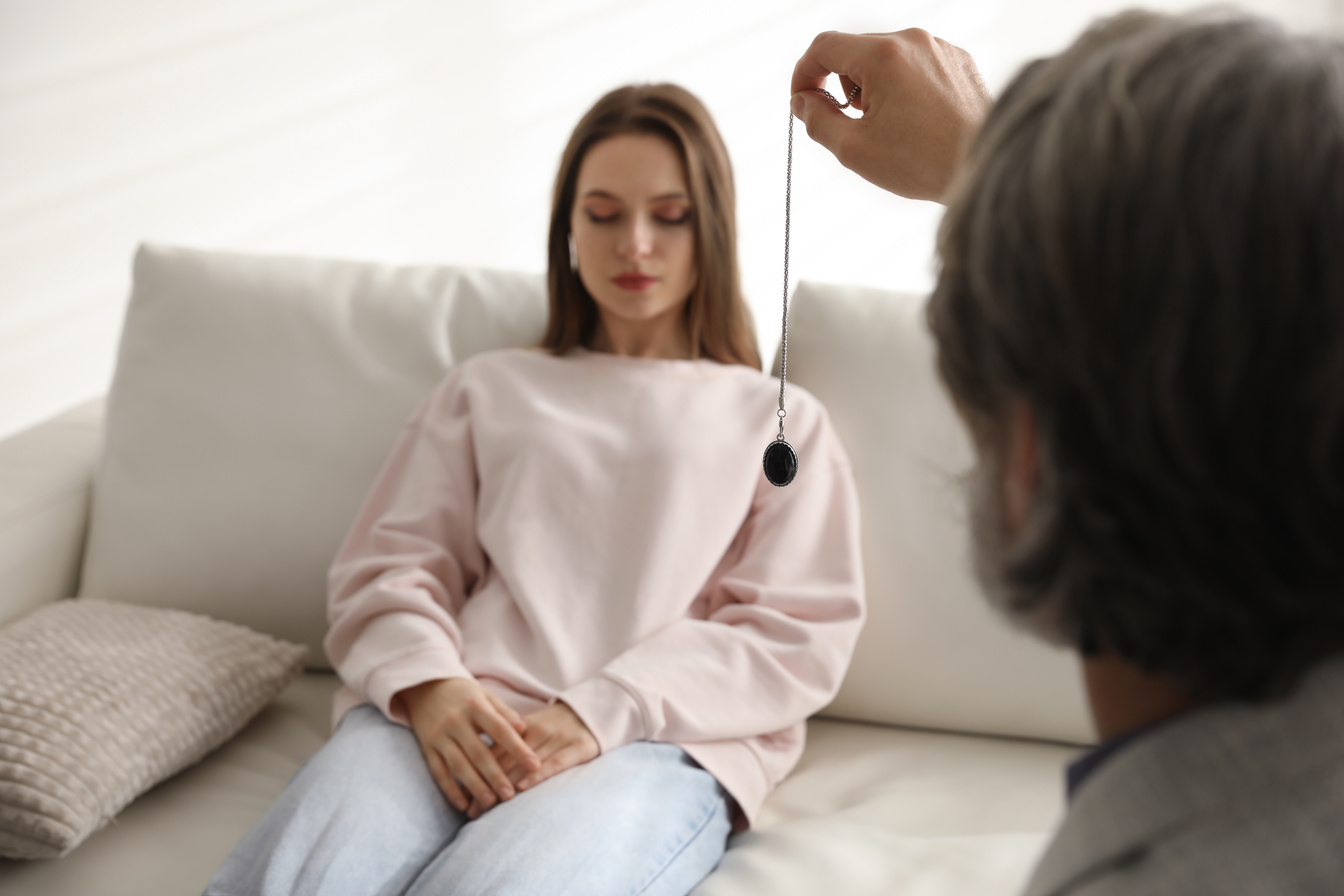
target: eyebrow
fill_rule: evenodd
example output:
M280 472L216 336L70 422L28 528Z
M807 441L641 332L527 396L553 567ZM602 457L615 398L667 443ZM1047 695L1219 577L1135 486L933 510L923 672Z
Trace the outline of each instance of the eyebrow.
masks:
M676 191L652 197L650 200L655 202L679 199L689 200L689 196L685 193L680 191ZM596 198L609 199L615 201L621 201L619 197L599 189L594 189L586 192L581 198Z

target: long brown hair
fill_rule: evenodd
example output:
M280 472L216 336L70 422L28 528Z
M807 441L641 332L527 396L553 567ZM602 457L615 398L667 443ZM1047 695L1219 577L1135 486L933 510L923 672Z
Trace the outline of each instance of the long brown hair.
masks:
M693 94L673 84L625 86L604 95L581 119L564 150L555 183L548 243L549 322L541 346L558 355L580 345L589 345L598 325L598 308L570 263L571 218L579 169L589 149L602 140L621 134L651 134L667 140L677 151L684 166L692 207L698 277L685 308L686 323L693 356L762 368L751 317L742 294L737 260L734 182L726 149L709 113Z

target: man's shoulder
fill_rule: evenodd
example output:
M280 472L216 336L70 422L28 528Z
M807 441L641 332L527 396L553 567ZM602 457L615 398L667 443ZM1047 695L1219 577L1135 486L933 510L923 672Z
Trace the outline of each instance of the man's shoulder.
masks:
M1028 887L1029 896L1134 894L1344 892L1344 660L1323 663L1289 698L1271 703L1226 705L1189 714L1142 739L1101 768L1082 788Z
M1277 893L1334 893L1344 891L1344 764L1339 764L1285 788L1276 795L1228 805L1224 811L1196 819L1098 865L1071 884L1051 892L1076 896L1181 896L1193 893L1256 896Z

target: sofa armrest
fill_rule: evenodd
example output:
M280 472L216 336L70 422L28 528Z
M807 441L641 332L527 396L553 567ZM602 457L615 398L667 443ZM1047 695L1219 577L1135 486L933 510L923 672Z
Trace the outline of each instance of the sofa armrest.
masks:
M41 605L76 593L89 509L92 480L99 450L103 416L103 402L100 398L0 441L0 626Z

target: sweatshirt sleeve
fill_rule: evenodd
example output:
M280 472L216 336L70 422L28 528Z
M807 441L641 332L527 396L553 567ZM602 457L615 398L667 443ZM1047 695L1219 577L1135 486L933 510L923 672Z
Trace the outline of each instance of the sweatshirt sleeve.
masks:
M455 618L484 572L484 557L475 535L476 476L467 401L451 375L406 426L369 494L329 572L327 652L342 681L392 719L405 723L404 711L392 699L401 690L428 680L470 676L461 659L462 637Z
M796 441L802 463L793 483L778 489L761 476L748 517L700 595L695 616L673 622L616 657L593 676L559 694L593 732L604 752L635 740L684 743L757 736L785 729L825 706L838 691L865 615L857 497L849 462L819 405L815 424L806 441Z

